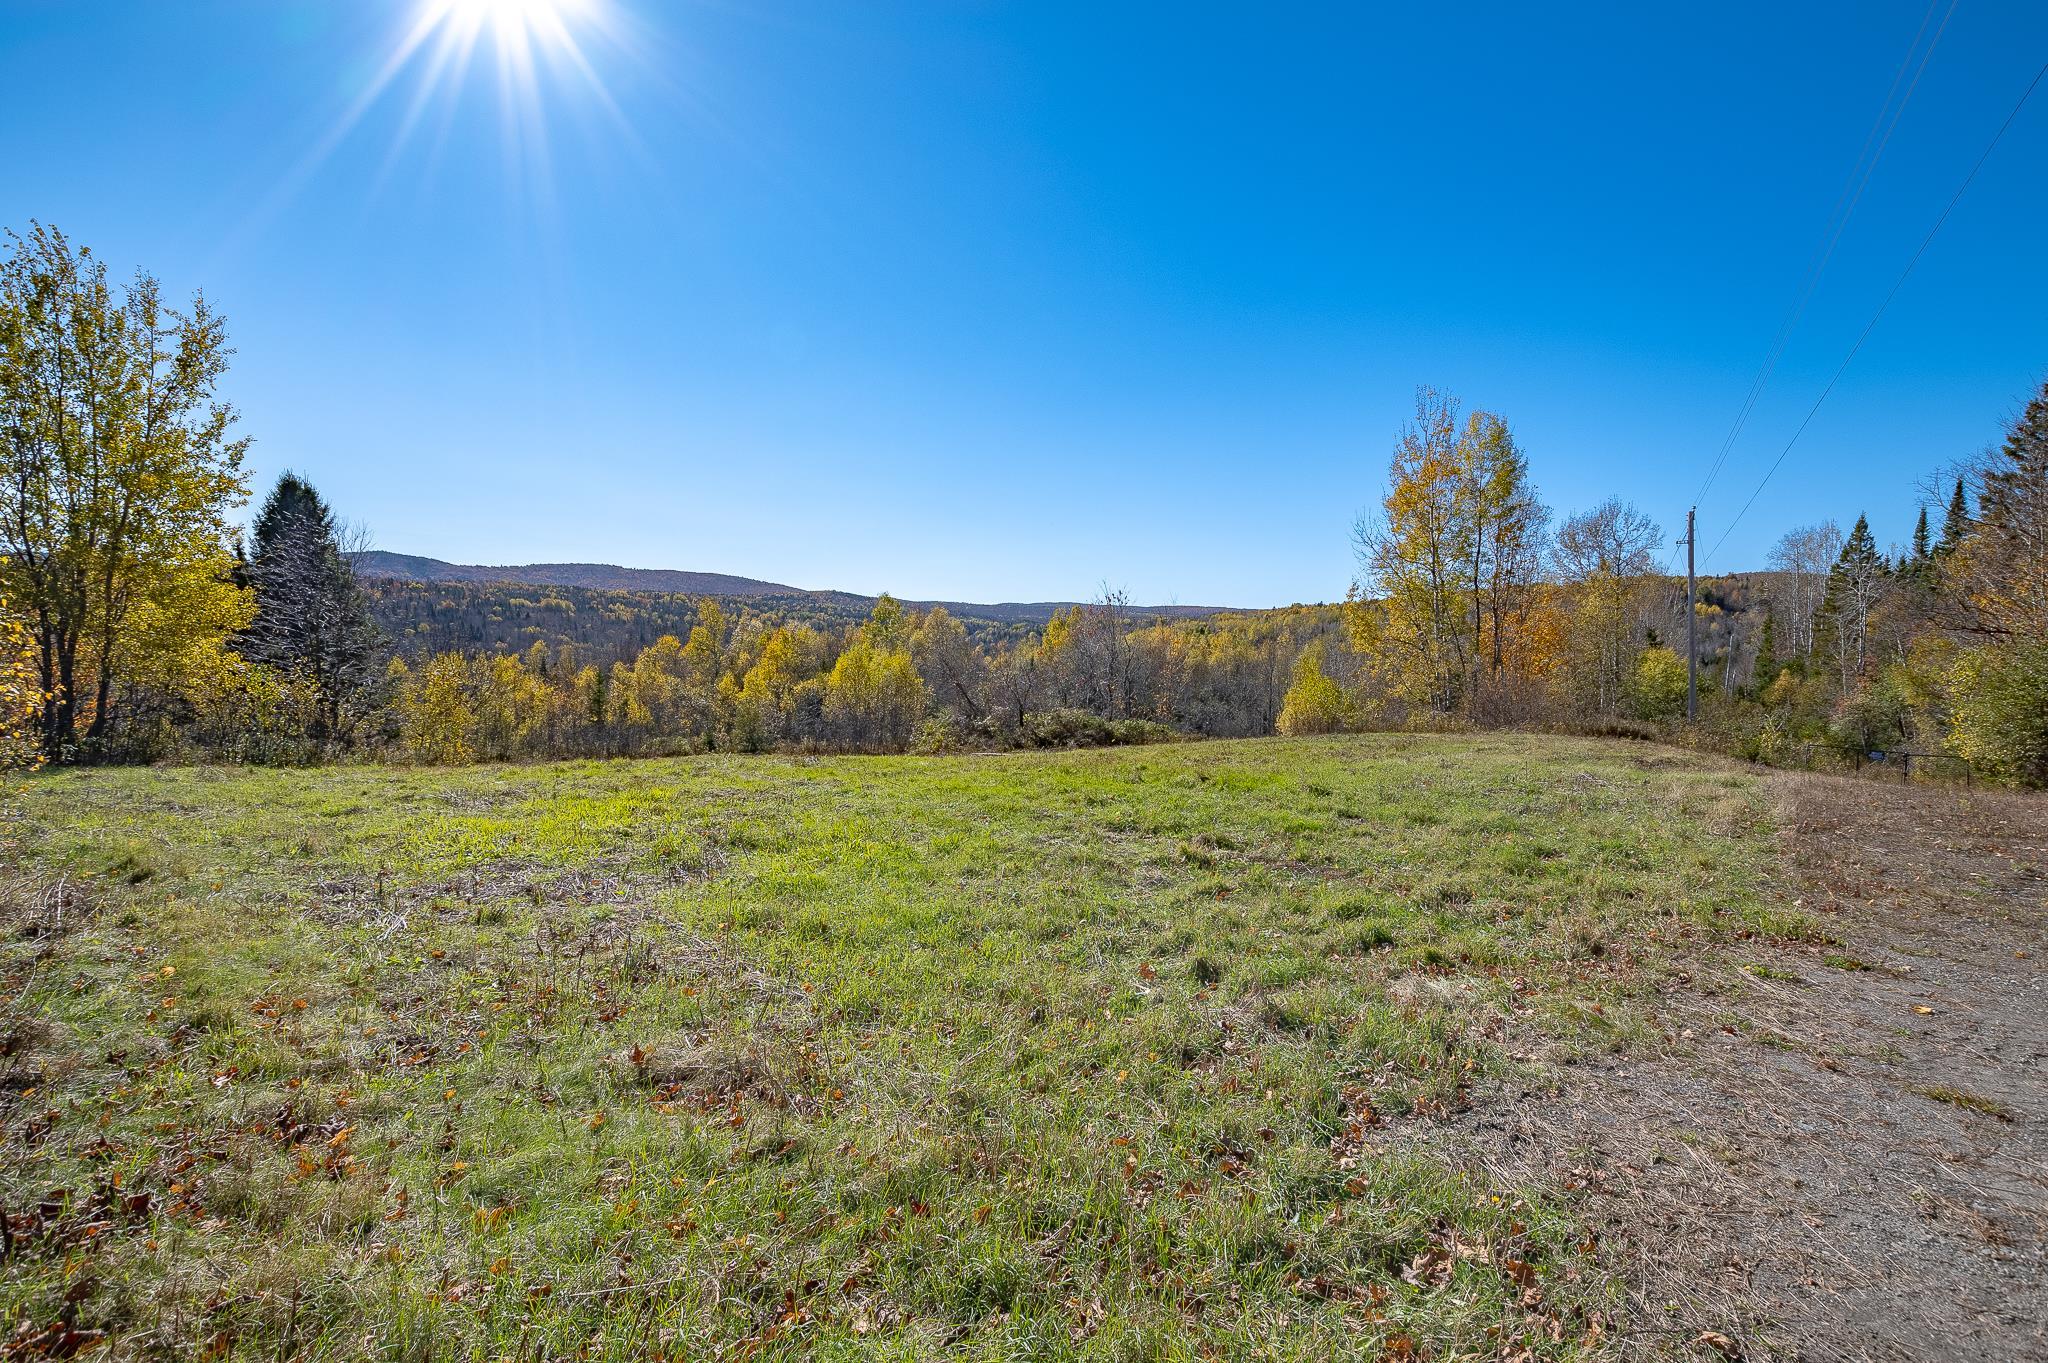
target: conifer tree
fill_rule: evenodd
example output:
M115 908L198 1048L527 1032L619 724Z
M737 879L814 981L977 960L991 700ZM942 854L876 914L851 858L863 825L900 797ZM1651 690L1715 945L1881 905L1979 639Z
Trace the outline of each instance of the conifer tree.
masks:
M2003 447L1983 476L1978 509L1948 571L1969 633L1995 638L2031 641L2048 648L2048 384L2013 426Z
M245 570L255 595L255 618L238 646L244 656L311 682L317 698L313 738L322 744L346 740L354 706L373 676L379 635L330 509L308 481L287 471L274 487L252 527L250 555Z
M1752 670L1752 686L1760 692L1775 680L1783 665L1777 655L1774 619L1774 613L1766 608L1758 640L1757 651Z
M1903 585L1924 592L1933 587L1935 562L1931 529L1926 506L1922 505L1919 510L1909 547L1900 553L1893 570Z
M1889 572L1885 557L1878 549L1865 515L1860 514L1830 573L1821 609L1824 636L1830 641L1845 692L1863 672L1867 654L1870 618Z
M1950 744L1979 768L1999 777L2035 786L2048 785L2048 386L2044 386L2012 427L2005 445L1984 475L1977 515L1959 544L1949 572L1965 631L1982 643L1959 656L1949 682L1954 700Z
M2011 429L1996 464L1984 475L1978 521L2004 535L2029 534L2037 544L2041 526L2048 521L2048 385L2043 386Z
M1968 534L1971 527L1971 519L1964 480L1958 477L1945 516L1942 531L1935 552L1944 555L1956 549Z

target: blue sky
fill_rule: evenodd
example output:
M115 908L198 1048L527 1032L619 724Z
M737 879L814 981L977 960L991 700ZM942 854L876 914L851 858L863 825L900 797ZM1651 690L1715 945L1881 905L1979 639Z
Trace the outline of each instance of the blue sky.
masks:
M1422 382L1507 416L1560 513L1618 493L1676 533L1811 262L1853 164L1928 10L1925 3L1556 7L727 3L585 0L566 18L590 75L544 52L530 99L503 99L490 30L460 79L418 55L364 101L421 7L412 0L0 0L0 226L50 221L125 271L144 265L180 295L200 286L227 313L239 354L229 377L259 484L296 467L387 548L465 561L591 560L745 573L805 586L981 600L1085 597L1106 580L1147 601L1257 605L1339 597L1350 575L1349 524L1382 489L1388 450ZM2036 93L1783 468L1709 567L1754 567L1786 526L1867 511L1882 542L1905 538L1923 477L1990 442L2048 371L2048 91ZM2048 52L2048 5L1967 2L1957 6L1766 393L1701 507L1703 547L1719 538Z

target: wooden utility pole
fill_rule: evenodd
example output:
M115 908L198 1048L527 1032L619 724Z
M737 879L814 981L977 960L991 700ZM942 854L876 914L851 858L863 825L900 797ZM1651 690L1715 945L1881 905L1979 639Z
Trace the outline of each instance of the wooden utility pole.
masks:
M1688 508L1686 544L1688 565L1687 622L1688 656L1687 717L1690 722L1697 717L1697 665L1698 661L1695 562L1696 535L1695 524L1696 508Z

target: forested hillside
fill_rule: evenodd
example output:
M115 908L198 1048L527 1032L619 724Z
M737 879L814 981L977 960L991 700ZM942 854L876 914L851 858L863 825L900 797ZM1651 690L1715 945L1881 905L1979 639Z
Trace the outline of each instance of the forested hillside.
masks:
M1874 494L1922 502L1910 545L1879 546L1860 508L1848 532L1824 514L1782 536L1765 572L1706 579L1689 601L1666 530L1617 497L1559 516L1544 502L1508 420L1425 388L1394 442L1384 484L1355 530L1357 572L1341 605L1230 612L1135 605L1114 589L1088 604L948 605L789 589L752 579L565 564L492 569L349 553L338 515L303 478L282 476L245 532L235 524L250 495L232 408L216 394L230 354L224 322L201 301L173 316L148 275L118 289L90 253L39 227L0 268L0 646L1 727L50 762L204 759L310 763L353 752L430 762L719 750L924 751L1376 729L1506 726L1634 731L1778 762L1904 746L1943 753L1998 781L2048 784L2048 389L2009 425L2002 449L1946 466L1945 507L1904 488ZM149 429L104 416L160 388ZM587 582L728 586L727 594L610 590ZM1700 708L1686 715L1688 624L1696 626ZM395 581L380 571L432 573L449 581ZM509 573L561 581L524 584L482 579Z
M783 584L715 572L630 568L607 564L555 563L496 566L458 564L428 557L365 548L349 555L360 577L426 582L506 583L519 585L577 587L601 590L725 596L730 597L798 594L800 589Z
M634 610L636 601L647 601L657 617L667 608L654 603L708 597L739 603L780 619L818 624L859 621L880 598L836 590L813 591L720 573L630 568L601 564L538 564L502 567L455 564L423 557L367 549L347 555L359 578L366 582L479 588L469 594L412 593L423 603L391 607L394 622L411 636L445 637L453 643L496 646L531 642L532 637L503 636L492 628L495 620L516 618L532 624L526 603L546 601L553 610L581 601L567 594L580 589L617 599L583 602L615 616ZM1045 626L1056 614L1083 603L1071 601L976 603L948 600L904 601L914 611L942 607L979 637L991 626ZM1131 614L1143 620L1196 619L1223 608L1169 604L1131 607ZM569 629L561 640L605 648L617 632L595 630L585 621L580 635ZM652 640L617 635L624 652Z
M447 579L427 581L385 577L357 568L373 612L395 652L408 657L443 651L523 651L538 641L552 648L571 644L593 660L628 660L664 635L686 637L697 622L699 601L718 600L728 616L827 629L855 626L867 617L879 599L840 592L696 593L559 586L545 587L501 581ZM1029 636L1078 603L1001 603L905 602L911 610L945 609L978 645L990 648ZM1140 621L1192 620L1222 613L1210 607L1131 607L1128 614Z
M701 617L701 602L717 599L729 617L759 620L769 625L800 624L822 629L849 628L863 621L875 603L869 599L829 593L723 596L563 587L544 588L491 582L420 582L364 577L363 590L393 652L408 658L448 651L500 653L523 652L539 642L554 650L568 645L595 662L628 661L666 634L686 639ZM956 616L977 642L990 645L1029 633L1031 627Z
M365 570L356 555L362 589L392 652L409 658L444 651L522 652L538 641L552 649L569 644L594 659L627 661L665 634L685 638L698 622L700 601L716 598L727 616L825 629L854 627L867 618L879 599L838 592L700 593L559 586L543 588L504 581L455 579L407 579ZM1753 661L1754 643L1779 574L1758 572L1699 579L1702 656L1715 659L1732 647L1745 668ZM904 601L903 608L917 612L940 606L984 649L1035 636L1057 615L1091 603L973 603ZM1263 614L1267 611L1155 606L1126 608L1132 618L1146 625ZM1653 608L1650 627L1668 633L1684 629L1683 579L1667 580L1667 600Z

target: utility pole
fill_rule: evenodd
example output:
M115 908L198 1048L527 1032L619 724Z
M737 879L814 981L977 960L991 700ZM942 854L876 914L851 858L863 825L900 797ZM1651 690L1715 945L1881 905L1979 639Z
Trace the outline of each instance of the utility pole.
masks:
M1688 658L1687 713L1688 721L1695 720L1697 715L1697 665L1698 661L1695 563L1696 534L1695 524L1696 507L1688 509L1686 542L1688 567L1687 620Z

